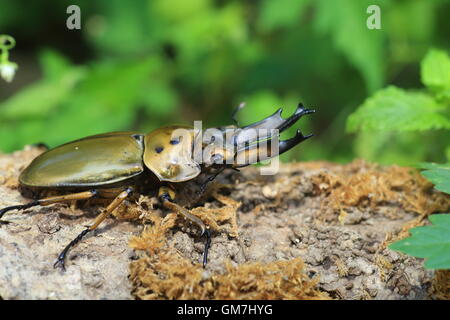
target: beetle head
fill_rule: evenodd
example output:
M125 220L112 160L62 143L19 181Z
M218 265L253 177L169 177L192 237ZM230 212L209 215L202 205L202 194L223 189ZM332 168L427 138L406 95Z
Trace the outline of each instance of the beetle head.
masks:
M280 133L293 125L304 115L315 112L305 108L300 103L295 112L286 119L281 116L282 112L281 108L270 116L256 123L240 128L236 126L230 126L219 128L210 128L203 131L199 128L180 126L174 126L157 129L146 135L144 139L144 163L161 181L178 182L186 181L197 177L201 172L201 165L206 166L239 168L275 157L289 150L298 144L312 136L313 135L303 135L299 130L293 138L285 140L279 140Z

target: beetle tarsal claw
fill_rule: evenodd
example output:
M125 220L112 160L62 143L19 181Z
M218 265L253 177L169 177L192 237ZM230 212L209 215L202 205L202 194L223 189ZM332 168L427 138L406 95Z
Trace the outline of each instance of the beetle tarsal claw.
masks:
M59 267L60 267L62 271L66 271L65 266L64 258L58 257L58 258L53 265L53 269L54 267L55 269Z
M56 261L53 266L54 268L61 267L64 272L65 270L65 259L69 250L82 240L83 237L90 231L92 227L89 227L84 230L73 240L68 244L58 256L57 260Z
M203 259L203 268L205 268L208 260L208 257L209 249L211 245L211 232L209 226L206 226L206 227L203 233L202 232L202 236L204 235L206 236L206 240L205 245Z
M202 237L203 236L208 233L210 233L210 227L205 225L201 232L200 236Z

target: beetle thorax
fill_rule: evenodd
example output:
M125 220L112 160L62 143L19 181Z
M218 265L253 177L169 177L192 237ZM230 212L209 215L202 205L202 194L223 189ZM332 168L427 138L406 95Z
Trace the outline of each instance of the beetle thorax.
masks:
M182 126L171 126L157 129L146 135L144 141L145 145L144 156L144 163L158 178L161 181L180 182L192 179L199 175L201 171L199 164L193 160L192 149L194 138L194 132L193 128Z

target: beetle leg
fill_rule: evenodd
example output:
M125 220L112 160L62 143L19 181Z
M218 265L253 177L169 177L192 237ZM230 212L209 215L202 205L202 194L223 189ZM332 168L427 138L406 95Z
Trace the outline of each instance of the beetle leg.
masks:
M44 206L60 202L68 201L73 200L82 200L92 198L98 195L98 190L91 190L83 192L64 195L49 197L33 201L27 204L21 205L17 205L4 208L0 210L0 220L4 214L9 211L14 210L24 210L36 206Z
M33 201L27 204L22 205L18 205L6 207L0 210L0 220L6 212L14 210L23 210L36 206L40 205L39 201L37 200L35 201ZM4 220L3 222L5 222Z
M158 194L163 204L166 208L174 211L179 214L188 219L200 227L201 231L201 236L206 235L206 240L203 259L203 267L205 267L207 263L208 252L210 247L211 241L211 234L208 226L205 225L201 219L196 216L191 214L188 210L177 204L173 202L175 197L175 192L170 188L166 186L161 186Z
M210 176L201 184L200 189L198 192L198 195L201 196L202 196L206 189L206 186L211 182L221 173L227 168L225 167L220 167L217 171Z
M79 242L80 242L85 235L91 231L95 230L99 225L102 222L133 192L133 188L130 187L123 191L105 208L101 214L97 216L92 225L88 227L79 234L75 239L70 242L58 256L57 260L54 264L54 268L61 266L62 269L65 270L65 259L67 254L69 250L73 247Z

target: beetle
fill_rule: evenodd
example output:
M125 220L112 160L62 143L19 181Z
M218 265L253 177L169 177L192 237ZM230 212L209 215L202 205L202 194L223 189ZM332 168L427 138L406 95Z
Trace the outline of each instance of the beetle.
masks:
M90 199L96 197L113 199L110 203L95 219L92 224L85 229L62 250L54 264L55 268L59 266L65 271L65 261L68 251L78 243L88 233L94 230L126 199L134 193L143 194L158 188L158 197L164 208L174 211L199 227L206 239L203 257L203 266L207 264L208 252L211 241L211 234L208 226L199 218L177 203L175 185L194 179L204 172L212 175L200 186L203 193L206 185L226 168L237 170L242 167L278 156L311 137L312 134L304 136L299 129L294 137L286 140L279 140L279 134L291 126L304 115L314 113L315 110L307 109L300 103L294 113L286 119L281 116L282 108L263 120L241 128L234 117L241 106L232 114L235 125L204 130L186 126L170 126L156 129L146 134L135 132L113 132L91 136L70 142L46 151L34 159L20 174L19 182L22 189L36 192L57 190L60 195L35 199L28 203L6 207L0 210L0 220L6 212L13 210L22 210L37 206L44 206L66 201ZM206 135L209 139L203 139L202 135L212 129L213 134ZM197 150L202 157L200 161L194 157ZM271 148L277 144L277 149Z

